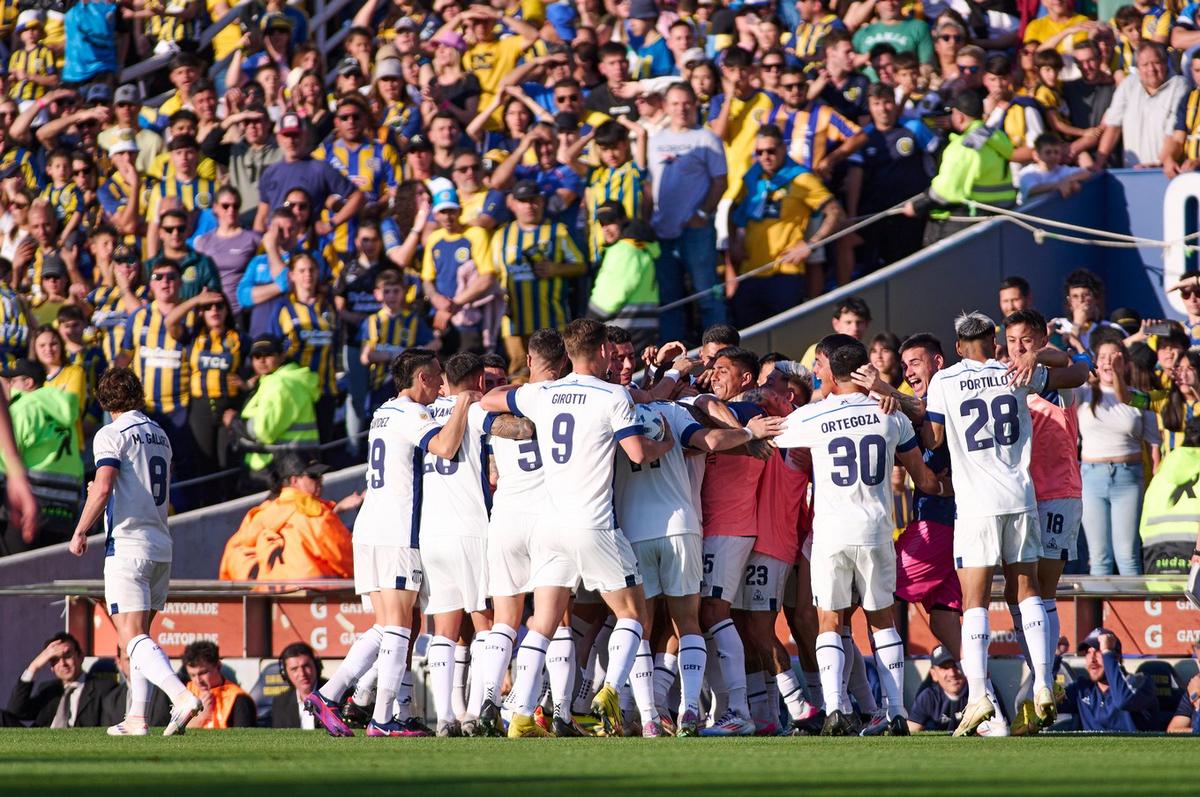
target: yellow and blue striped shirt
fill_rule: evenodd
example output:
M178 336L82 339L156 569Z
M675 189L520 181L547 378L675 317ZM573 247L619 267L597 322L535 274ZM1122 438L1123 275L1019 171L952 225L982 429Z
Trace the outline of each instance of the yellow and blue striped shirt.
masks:
M821 44L830 31L837 27L844 27L837 15L832 13L822 16L813 22L799 22L792 36L789 49L799 58L806 61L815 59L819 53Z
M323 395L333 395L337 394L334 361L334 350L336 326L336 318L333 307L321 297L311 302L301 302L293 292L279 306L275 322L284 346L284 354L294 362L317 373L319 378L318 384Z
M235 397L240 391L233 379L242 363L242 341L239 333L232 329L219 331L206 329L198 333L191 345L189 356L191 397L212 400Z
M582 263L582 256L563 223L545 221L533 230L525 230L516 222L511 222L498 229L492 237L489 256L493 268L502 275L502 283L508 294L508 314L504 323L504 333L526 336L541 328L561 328L571 319L567 305L567 281L561 277L539 278L532 268L536 262Z
M369 345L375 351L396 355L407 349L427 342L430 334L421 322L420 316L406 305L405 312L399 315L393 315L386 306L364 319L362 337L365 345ZM372 391L381 388L388 377L388 363L370 363L370 384Z
M0 286L0 361L6 366L12 366L18 358L28 357L29 345L29 327L18 296L15 292L5 286Z
M400 171L400 156L390 144L373 141L366 141L353 148L340 138L319 146L312 153L313 160L324 160L355 183L364 193L368 202L377 202L398 184L398 175ZM333 237L333 249L339 253L351 252L357 232L357 219L352 218L335 229Z
M172 337L168 332L163 313L155 301L133 314L126 326L122 349L132 357L132 367L143 384L147 408L151 412L169 413L187 407L190 396L190 364L188 356L189 331L194 323L194 311L190 312L183 325L184 336L182 340Z
M20 69L27 75L48 76L58 73L56 57L48 47L38 44L32 50L18 49L9 56L8 71L10 75ZM45 94L46 87L27 79L13 82L8 91L8 97L18 101L36 100Z
M596 167L591 170L588 181L587 202L587 211L589 222L589 254L592 262L598 262L603 239L600 226L595 220L597 208L603 203L615 200L621 204L628 218L639 220L642 216L646 173L631 160L617 167Z
M79 210L84 207L84 199L81 191L73 182L60 187L49 185L41 192L40 197L49 201L60 221L66 222Z
M99 333L102 353L107 362L112 363L122 350L127 322L132 314L127 312L121 305L121 289L117 286L106 286L100 285L92 290L87 298L93 309L91 323ZM148 289L144 286L138 286L134 292L135 297L144 304L149 301Z
M161 216L159 210L162 200L176 196L187 211L196 211L211 208L218 186L215 180L197 176L190 180L184 181L173 176L157 183L150 191L147 219L156 220Z

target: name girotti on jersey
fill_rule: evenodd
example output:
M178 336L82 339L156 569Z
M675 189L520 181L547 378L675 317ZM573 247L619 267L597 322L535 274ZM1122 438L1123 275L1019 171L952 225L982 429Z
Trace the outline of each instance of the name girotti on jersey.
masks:
M882 422L880 416L872 412L871 414L855 415L825 422L821 424L821 432L826 433L840 431L848 429L872 425L876 425Z
M587 395L585 394L565 393L557 393L552 396L551 403L555 405L562 404L569 404L573 405L586 403Z

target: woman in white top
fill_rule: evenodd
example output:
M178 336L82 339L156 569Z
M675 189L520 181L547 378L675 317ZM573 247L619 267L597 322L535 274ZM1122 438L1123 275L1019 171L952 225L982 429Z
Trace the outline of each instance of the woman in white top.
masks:
M1160 434L1154 412L1133 407L1126 403L1130 395L1126 377L1126 351L1120 340L1109 338L1096 345L1096 370L1088 386L1077 388L1075 401L1081 441L1083 522L1088 548L1091 575L1110 575L1115 565L1119 575L1136 575L1142 573L1139 528L1144 482L1142 452L1144 443L1149 447L1153 467L1157 469L1160 452Z

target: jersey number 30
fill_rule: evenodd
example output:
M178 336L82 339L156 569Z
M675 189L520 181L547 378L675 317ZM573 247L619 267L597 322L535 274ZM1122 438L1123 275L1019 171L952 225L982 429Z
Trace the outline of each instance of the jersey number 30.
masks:
M878 435L866 435L857 442L848 437L833 438L829 443L828 452L833 459L834 470L831 474L832 480L836 486L849 487L859 481L868 486L876 486L884 480L889 463L886 459L887 448L885 439Z

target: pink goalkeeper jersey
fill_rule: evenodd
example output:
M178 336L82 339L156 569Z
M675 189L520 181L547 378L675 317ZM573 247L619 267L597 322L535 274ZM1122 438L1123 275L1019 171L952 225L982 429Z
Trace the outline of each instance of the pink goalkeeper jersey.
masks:
M1033 394L1026 397L1033 427L1030 469L1037 502L1067 498L1081 498L1081 473L1077 454L1078 420L1072 407L1073 395L1071 391L1057 392L1058 402Z
M753 537L758 534L757 511L758 487L765 463L753 457L729 454L708 454L702 489L702 524L704 536L730 536Z
M807 493L809 478L803 471L788 464L785 451L779 451L766 462L758 487L757 515L758 534L753 551L791 564L795 562L799 547L798 523L803 503Z

